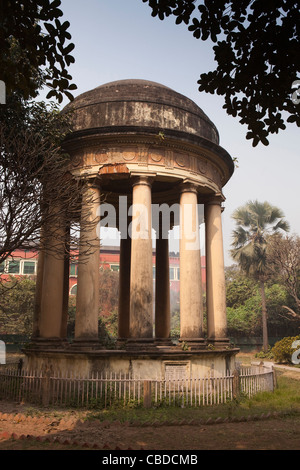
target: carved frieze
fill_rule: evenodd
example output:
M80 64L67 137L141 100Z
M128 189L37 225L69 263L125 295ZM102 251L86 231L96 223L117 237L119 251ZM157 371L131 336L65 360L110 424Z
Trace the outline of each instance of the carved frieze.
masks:
M165 150L164 164L166 169L173 169L174 167L174 158L173 151L171 150Z
M149 151L148 147L139 147L138 150L138 165L141 166L148 166L148 155Z
M174 158L176 165L182 168L189 168L189 157L188 155L184 153L174 152Z
M100 149L102 148L98 149L91 154L91 161L95 162L93 163L96 164L102 164L107 163L108 157L107 150L106 148Z
M108 158L108 163L116 163L122 160L123 154L123 149L120 147L117 147L113 148L109 148L107 152Z
M137 156L137 151L136 147L127 147L123 149L122 156L123 160L127 162L130 162L135 160Z
M201 174L206 175L208 170L208 162L205 160L201 159L197 159L197 162L198 170Z
M82 167L84 164L84 152L79 152L81 153L77 153L71 157L71 167L72 169L76 169Z
M213 163L213 158L203 152L200 154L164 146L139 144L119 145L117 141L117 145L111 146L92 146L85 150L79 149L73 155L71 164L74 171L86 169L94 169L97 173L103 165L114 164L128 164L151 169L151 165L158 166L167 171L169 176L172 172L177 177L183 174L182 172L188 173L203 183L206 181L210 184L212 183L221 189L224 178L222 171Z
M153 148L149 150L150 163L151 161L155 163L161 162L164 158L165 151L162 149L157 149Z

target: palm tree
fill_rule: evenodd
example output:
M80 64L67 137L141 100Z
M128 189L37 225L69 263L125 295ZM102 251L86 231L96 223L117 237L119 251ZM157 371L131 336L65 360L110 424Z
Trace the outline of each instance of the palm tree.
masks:
M232 258L236 261L244 272L259 281L262 304L263 351L268 351L267 313L265 294L265 283L267 276L267 252L268 236L281 230L285 231L289 231L289 225L284 219L284 215L280 209L271 205L267 202L262 203L257 201L250 201L236 210L232 216L236 223L236 228L233 232L233 238L231 254Z

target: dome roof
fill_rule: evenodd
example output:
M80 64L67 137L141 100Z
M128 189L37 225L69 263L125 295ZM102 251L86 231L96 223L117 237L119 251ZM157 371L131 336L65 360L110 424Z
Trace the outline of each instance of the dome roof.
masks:
M89 131L94 132L101 129L122 129L126 132L133 128L137 129L141 132L143 128L148 131L158 132L177 131L199 136L218 145L219 141L218 131L215 126L201 109L190 99L166 86L151 81L136 79L128 79L107 83L80 95L71 103L66 106L65 110L71 109L75 110L74 119L75 131Z

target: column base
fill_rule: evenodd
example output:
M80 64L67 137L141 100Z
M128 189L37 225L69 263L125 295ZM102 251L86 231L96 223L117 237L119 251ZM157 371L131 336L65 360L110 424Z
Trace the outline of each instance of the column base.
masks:
M173 342L172 342L171 338L155 338L154 342L157 347L170 347L174 346Z
M208 337L207 342L208 348L211 344L215 349L223 349L230 346L230 342L229 338L225 338L209 338Z
M202 338L181 338L180 337L178 346L183 350L193 350L191 351L198 350L205 350L207 345L206 339Z
M156 344L155 346L154 338L128 338L126 344L126 350L131 351L137 351L141 352L145 351L154 350L156 349Z
M74 340L70 347L73 350L87 351L94 350L104 349L104 347L101 343L98 338L77 338L79 339L74 339Z
M126 343L127 345L128 338L118 338L116 343L117 347L117 348L124 349L126 348Z
M27 347L31 349L36 349L43 350L50 349L48 350L57 349L66 349L70 347L70 344L66 338L52 337L47 338L37 337L33 337L32 336L31 341Z

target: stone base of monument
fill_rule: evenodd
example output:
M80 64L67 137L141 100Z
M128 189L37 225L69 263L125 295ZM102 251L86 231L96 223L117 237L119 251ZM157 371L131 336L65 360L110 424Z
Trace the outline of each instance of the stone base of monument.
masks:
M29 349L33 348L38 351L51 350L64 350L69 347L69 342L65 339L60 338L56 337L42 338L39 337L35 338L34 337L30 340L33 341L25 346Z
M98 339L94 339L83 338L79 340L78 339L74 340L73 343L69 344L69 348L73 351L72 352L76 354L77 352L88 351L88 352L92 350L106 349L101 343Z
M203 338L184 338L184 337L179 339L178 347L179 347L183 350L194 351L203 350L207 350L207 343L205 339Z
M42 349L31 346L25 350L24 368L40 371L51 369L55 373L64 376L75 376L86 377L93 373L105 374L116 373L129 374L133 377L144 379L165 379L173 376L177 378L206 377L213 375L219 376L235 369L235 357L239 350L234 348L214 349L182 350L180 346L149 348L144 350L140 348L112 350L103 349L77 350L75 355L73 346L63 349Z
M174 345L173 342L171 338L155 338L155 344L157 348L161 347L165 348L168 347L172 347Z

